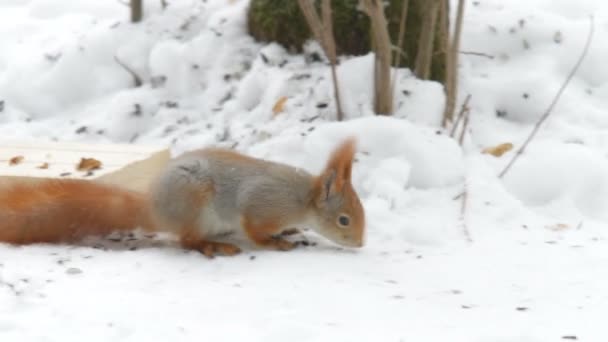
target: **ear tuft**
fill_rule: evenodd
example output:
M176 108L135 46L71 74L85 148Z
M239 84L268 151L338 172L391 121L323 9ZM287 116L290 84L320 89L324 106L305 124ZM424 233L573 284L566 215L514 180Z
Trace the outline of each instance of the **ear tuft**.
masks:
M330 195L332 192L332 186L334 185L335 181L336 175L335 171L331 170L330 171L325 174L324 174L323 178L324 196L324 200L328 200Z
M341 191L344 184L350 182L352 170L352 164L356 150L356 138L350 137L344 141L333 151L325 169L324 173L331 171L335 172L335 187L337 191Z

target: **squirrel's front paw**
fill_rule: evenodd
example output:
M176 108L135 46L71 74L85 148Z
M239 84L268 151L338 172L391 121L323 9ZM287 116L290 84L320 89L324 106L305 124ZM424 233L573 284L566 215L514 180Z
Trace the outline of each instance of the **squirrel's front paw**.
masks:
M216 255L232 256L237 254L241 252L241 249L233 244L217 242L207 241L201 241L197 249L207 257L212 258Z
M270 245L275 248L282 251L288 251L294 248L295 248L296 244L294 243L279 237L274 237L269 244Z

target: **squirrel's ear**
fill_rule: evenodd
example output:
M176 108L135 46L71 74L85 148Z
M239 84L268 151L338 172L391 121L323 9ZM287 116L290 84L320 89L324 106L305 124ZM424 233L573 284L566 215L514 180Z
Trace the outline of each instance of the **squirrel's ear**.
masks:
M343 186L351 180L352 168L352 164L356 148L356 142L354 138L349 138L339 145L333 152L323 173L324 175L332 172L334 173L335 189L337 191L341 191Z
M320 183L321 188L320 195L318 199L325 201L329 199L329 197L335 194L337 190L336 187L336 172L333 170L327 170L320 176L321 184Z

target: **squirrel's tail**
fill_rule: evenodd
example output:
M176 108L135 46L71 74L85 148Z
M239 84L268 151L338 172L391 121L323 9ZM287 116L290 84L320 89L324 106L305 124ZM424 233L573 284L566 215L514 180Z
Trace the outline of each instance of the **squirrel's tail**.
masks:
M74 241L90 235L102 236L118 230L132 230L140 227L149 230L153 229L149 218L147 201L145 194L131 191L108 185L82 180L31 179L23 180L0 181L0 241L16 244L63 242Z

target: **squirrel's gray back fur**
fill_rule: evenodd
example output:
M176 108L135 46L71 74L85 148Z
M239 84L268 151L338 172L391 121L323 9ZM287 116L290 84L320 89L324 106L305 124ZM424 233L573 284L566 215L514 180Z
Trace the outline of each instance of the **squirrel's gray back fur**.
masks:
M303 221L309 213L302 208L309 208L312 200L312 190L313 176L306 171L282 164L252 158L228 151L213 149L205 149L187 153L171 161L151 190L152 206L163 221L173 224L196 224L204 235L232 233L240 228L240 222L242 214L255 219L257 224L264 224L266 220L272 222L278 218L291 221ZM199 194L204 194L203 203L197 202ZM192 217L192 213L197 213L197 217ZM293 222L280 222L285 225ZM296 218L293 213L298 213ZM184 227L174 227L180 229Z

